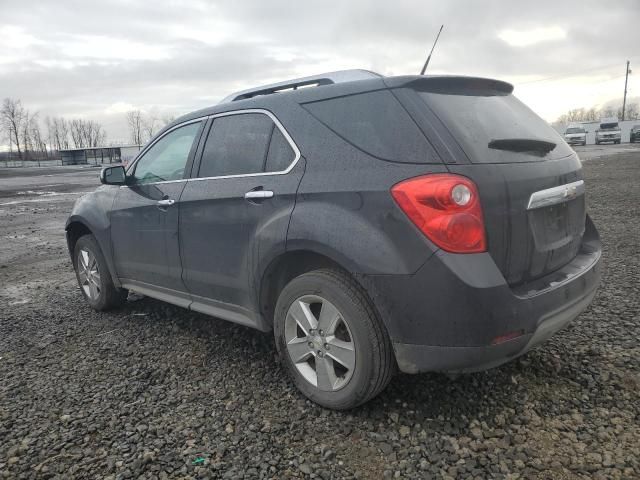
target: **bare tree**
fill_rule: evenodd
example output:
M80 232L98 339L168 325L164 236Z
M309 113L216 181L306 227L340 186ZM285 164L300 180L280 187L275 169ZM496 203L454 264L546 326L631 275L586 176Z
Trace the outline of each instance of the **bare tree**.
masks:
M69 123L71 139L75 148L83 148L87 145L84 144L84 136L82 131L83 129L83 123L81 119L72 119Z
M600 116L603 117L612 117L616 116L616 112L612 106L606 106L600 110Z
M149 114L143 120L144 141L147 142L155 135L162 125L159 119L153 114Z
M106 137L106 133L101 125L94 121L79 119L72 119L69 123L70 134L75 148L88 148L101 146L105 143Z
M47 146L41 132L40 124L38 120L37 115L34 115L31 120L29 128L29 134L31 139L32 145L32 149L34 150L43 156L47 156Z
M69 139L70 129L69 122L61 117L55 117L51 118L47 117L46 122L48 134L48 138L51 148L57 151L69 148Z
M636 102L635 104L627 104L625 111L625 120L635 120L640 118L640 113L639 106ZM622 118L622 108L620 107L617 112L618 118Z
M140 145L143 144L144 126L143 113L139 110L133 110L126 113L126 118L129 129L130 137L131 142L136 145Z
M21 135L24 129L25 117L26 112L20 100L5 98L0 111L0 122L7 133L9 141L10 150L14 144L15 145L18 153L18 158L22 160L21 139Z

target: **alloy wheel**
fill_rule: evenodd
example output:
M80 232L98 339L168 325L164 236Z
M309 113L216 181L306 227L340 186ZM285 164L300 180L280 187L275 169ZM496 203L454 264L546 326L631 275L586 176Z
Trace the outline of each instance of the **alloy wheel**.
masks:
M288 309L285 321L285 338L287 350L290 358L298 371L306 381L323 391L335 391L340 389L348 383L352 376L356 366L356 357L355 344L347 321L336 307L330 302L322 297L315 295L305 295L295 300Z
M87 297L92 300L96 300L99 296L101 291L100 274L97 260L94 254L89 250L85 249L81 249L78 255L77 268L80 281L80 285Z

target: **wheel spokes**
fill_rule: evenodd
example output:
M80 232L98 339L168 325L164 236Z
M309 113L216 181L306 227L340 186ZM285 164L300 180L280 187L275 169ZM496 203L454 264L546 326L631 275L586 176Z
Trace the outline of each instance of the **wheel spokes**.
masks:
M322 304L318 321L318 328L322 330L325 335L332 335L334 332L340 318L340 314L336 307L330 303L325 301Z
M348 325L341 313L332 303L323 298L316 295L305 295L295 300L290 306L285 319L285 338L288 355L300 375L307 381L319 389L325 391L335 391L346 385L351 378L356 366L355 345Z
M292 316L305 335L309 335L311 331L317 328L318 323L316 318L311 311L309 304L298 299L291 307L288 314Z
M82 250L79 257L82 269L85 271L88 269L89 263L89 254L86 250Z
M355 366L355 351L353 343L344 341L334 337L330 337L326 339L329 347L326 354L339 363L348 370L352 370Z
M290 356L294 363L298 363L303 362L307 360L311 357L313 353L313 349L309 347L308 342L306 338L300 338L298 337L293 339L287 343L287 348Z
M320 357L316 356L315 362L317 382L317 387L323 390L334 390L336 384L337 378L332 360L326 357Z
M97 259L90 251L85 250L81 250L78 259L78 276L80 281L80 285L86 295L92 300L98 298L100 291L100 281L101 281Z

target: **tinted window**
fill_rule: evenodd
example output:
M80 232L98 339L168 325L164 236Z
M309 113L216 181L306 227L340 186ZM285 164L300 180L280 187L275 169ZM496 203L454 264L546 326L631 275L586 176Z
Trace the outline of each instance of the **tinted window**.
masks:
M291 146L282 133L278 128L275 128L272 136L267 158L265 171L270 172L276 172L286 170L293 161L295 157L295 153Z
M176 129L165 135L152 146L135 165L134 179L136 183L144 183L173 180L178 180L184 178L184 171L193 142L201 126L201 122L197 122Z
M565 157L572 154L573 150L567 145L556 131L513 95L493 95L479 96L418 92L418 94L435 113L451 132L473 162L488 163L509 163ZM503 139L532 139L543 140L555 143L556 147L543 158L536 157L525 153L508 152L488 148L489 141Z
M206 142L199 171L199 177L209 177L263 172L274 122L265 114L256 114L252 113L224 116L215 119L212 126Z
M394 161L417 163L427 163L434 160L430 154L432 150L425 137L404 109L389 91L383 90L304 104L307 110L336 133L355 146L365 152L382 159Z

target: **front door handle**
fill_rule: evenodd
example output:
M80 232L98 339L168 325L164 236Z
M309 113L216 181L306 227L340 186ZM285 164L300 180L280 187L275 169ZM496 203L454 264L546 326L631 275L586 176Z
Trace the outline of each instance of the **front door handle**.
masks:
M157 205L160 207L167 207L172 205L176 202L175 201L174 199L163 199L157 201Z
M246 193L245 192L244 198L249 200L264 199L271 198L275 195L273 191L263 190L252 190Z

